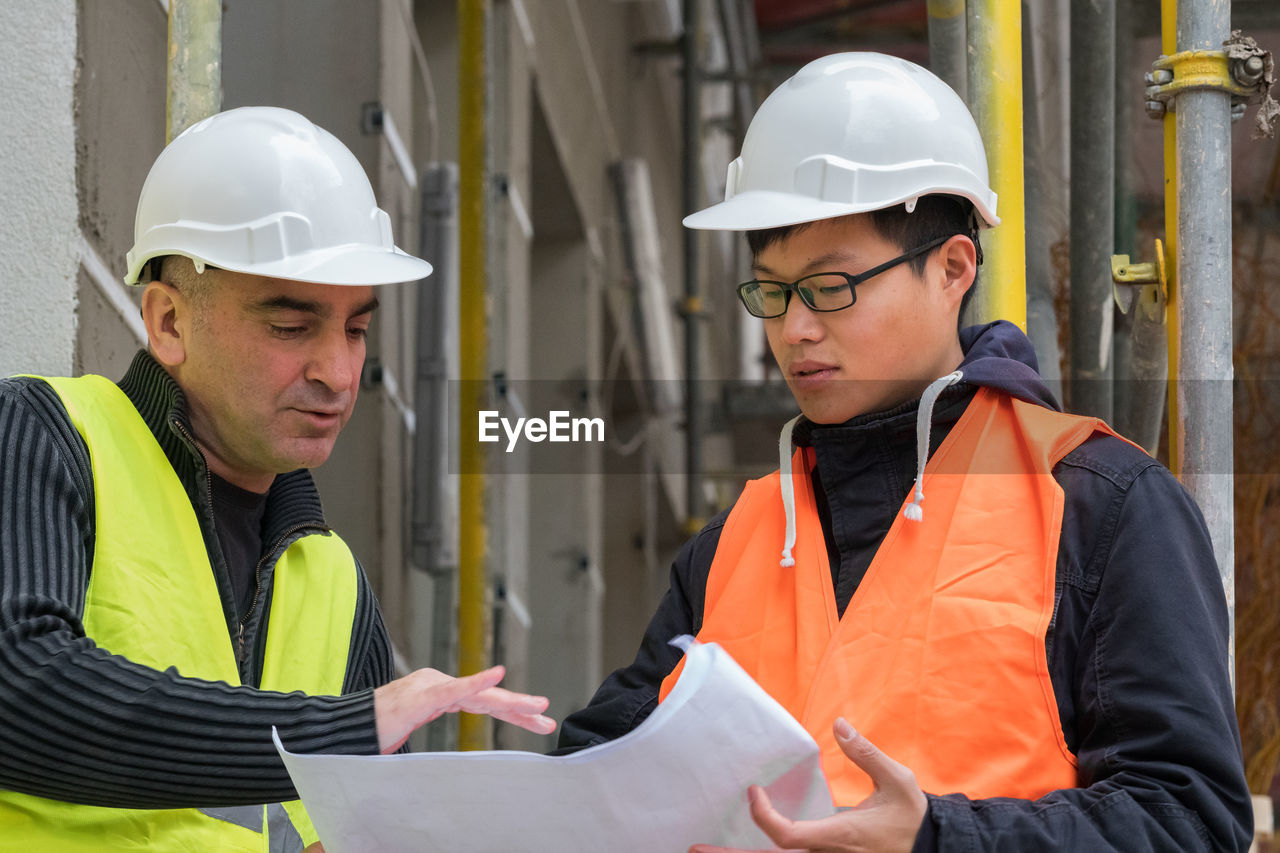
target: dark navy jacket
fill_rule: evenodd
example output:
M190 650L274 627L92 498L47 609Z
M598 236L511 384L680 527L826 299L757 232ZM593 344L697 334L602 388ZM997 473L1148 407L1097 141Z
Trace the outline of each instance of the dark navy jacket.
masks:
M916 841L915 851L1143 851L1246 850L1251 838L1252 816L1227 666L1228 611L1210 540L1198 507L1169 471L1141 451L1112 436L1095 435L1063 459L1053 472L1065 495L1053 618L1046 639L1049 667L1066 742L1079 759L1080 787L1052 792L1038 801L969 798L943 791L927 792L929 807ZM916 465L915 402L891 411L859 417L838 426L819 426L800 419L792 439L816 450L814 482L841 614L913 484ZM727 510L683 546L671 570L670 587L648 627L634 662L609 676L586 708L568 717L561 728L560 752L617 738L640 724L656 706L658 687L682 654L668 640L700 629L705 587ZM1036 371L1034 351L1026 337L1011 324L1000 322L961 331L964 381L944 391L934 410L931 451L941 443L981 385L1056 409L1060 408Z

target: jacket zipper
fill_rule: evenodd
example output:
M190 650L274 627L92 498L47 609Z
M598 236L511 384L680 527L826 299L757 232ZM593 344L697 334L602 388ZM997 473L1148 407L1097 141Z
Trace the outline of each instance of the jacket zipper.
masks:
M239 620L236 639L235 657L238 665L245 661L245 626L257 607L260 595L261 572L267 557L275 552L287 538L297 532L310 528L325 529L322 525L310 524L303 524L291 527L278 538L272 547L261 556L255 568L254 577L255 585L254 596L250 607L243 618ZM212 496L212 486L207 459L192 435L176 417L171 423L191 445L203 462L207 495Z
M280 535L270 549L266 550L260 558L255 568L254 576L255 588L252 601L244 616L240 621L237 640L237 662L244 662L245 645L244 641L246 625L256 609L259 601L261 589L261 575L262 569L268 557L275 553L285 541L296 533L309 529L324 529L316 524L299 524L288 529Z

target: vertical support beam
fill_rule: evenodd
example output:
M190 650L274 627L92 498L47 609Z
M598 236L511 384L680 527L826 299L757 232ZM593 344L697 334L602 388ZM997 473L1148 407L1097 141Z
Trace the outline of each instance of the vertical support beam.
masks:
M1036 52L1031 32L1030 2L1022 0L1024 127L1027 296L1027 333L1036 352L1040 374L1058 401L1063 400L1057 322L1053 297L1053 275L1050 252L1052 240L1050 208L1047 190L1050 179L1045 153L1040 95L1036 79Z
M688 532L695 532L703 526L703 508L701 466L702 412L699 360L701 311L699 272L699 232L686 228L684 232L683 255L685 342L685 367L686 511ZM682 48L683 70L682 112L683 146L682 164L683 206L686 215L697 210L702 199L699 192L701 169L701 94L698 42L700 35L700 0L684 0Z
M1176 98L1178 207L1178 280L1185 296L1180 301L1180 363L1178 416L1185 428L1181 478L1202 510L1211 536L1228 603L1234 639L1234 573L1232 332L1231 105L1228 92L1190 88ZM1220 50L1230 31L1230 0L1180 0L1177 16L1177 50ZM1232 641L1230 666L1234 674L1234 645Z
M459 429L459 602L458 609L459 675L473 674L486 668L488 661L489 619L487 599L485 507L486 458L479 440L478 413L486 407L488 351L486 306L487 160L487 36L490 0L459 0L459 294L459 345L460 382ZM463 714L459 720L459 749L470 750L488 749L492 734L486 717Z
M997 193L1000 224L984 237L985 267L973 310L977 321L1006 319L1026 329L1025 243L1023 181L1022 78L1021 65L1021 4L1004 0L968 0L966 11L966 24L969 42L967 83L968 101L986 147L992 188Z
M1165 390L1167 374L1167 335L1163 315L1153 316L1136 304L1136 299L1126 316L1116 315L1115 362L1114 424L1119 431L1155 455L1158 449L1165 408ZM1138 105L1140 101L1139 74L1131 73L1134 36L1134 0L1116 0L1116 156L1115 253L1146 259L1152 250L1137 245L1136 160L1136 123L1141 120Z
M1113 337L1113 303L1110 261L1114 229L1114 146L1115 0L1093 0L1071 4L1070 33L1071 50L1070 123L1070 224L1071 409L1078 413L1112 420Z
M1177 262L1179 242L1178 230L1177 127L1177 118L1171 110L1163 115L1164 171L1165 264L1168 277L1166 315L1168 374L1166 407L1168 424L1169 468L1176 476L1181 477L1183 450L1183 424L1179 415L1180 343L1180 305L1181 301ZM1177 0L1161 0L1161 12L1162 52L1166 55L1177 53Z
M431 259L434 269L432 277L418 287L415 332L415 370L412 499L412 564L429 575L431 587L429 665L447 670L455 666L455 589L458 570L453 538L456 527L456 490L450 487L449 395L448 380L449 311L457 298L457 265L458 169L455 163L432 163L422 172L421 187L420 249L423 257ZM425 731L428 751L443 751L454 748L452 728L440 721Z
M966 0L927 0L929 59L930 70L959 94L962 99L967 99L967 53L966 30Z
M166 142L171 140L191 125L221 110L222 0L171 0L169 8L168 51L168 86L166 104Z

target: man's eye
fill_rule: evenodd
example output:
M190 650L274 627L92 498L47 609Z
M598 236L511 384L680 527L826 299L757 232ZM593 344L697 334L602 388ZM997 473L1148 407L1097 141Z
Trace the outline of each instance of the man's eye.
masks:
M822 295L835 295L846 292L850 287L847 283L837 285L823 286L819 290Z
M286 338L295 337L301 334L306 330L304 326L290 326L270 324L271 333L277 336Z
M347 332L350 337L354 339L366 339L368 335L368 328L357 328L349 328Z

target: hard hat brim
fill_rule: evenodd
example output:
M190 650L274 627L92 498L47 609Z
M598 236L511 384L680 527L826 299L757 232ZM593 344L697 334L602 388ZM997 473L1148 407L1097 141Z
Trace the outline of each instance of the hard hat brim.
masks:
M344 251L336 252L312 265L301 265L298 258L283 262L279 273L272 273L270 264L242 271L265 276L307 282L338 285L379 285L411 282L426 278L434 269L429 262L406 253L397 247L390 251L376 247L349 247Z
M906 202L909 198L895 199L862 204L818 200L793 194L766 190L750 190L686 216L683 220L685 227L697 230L751 231L783 227L888 208ZM1000 220L988 207L967 193L949 190L949 194L959 195L973 201L982 221L989 226L999 225Z
M429 262L406 253L397 247L390 250L379 247L348 246L309 253L273 262L245 265L220 257L195 257L188 251L176 248L167 250L159 247L143 253L129 255L130 267L124 283L131 285L144 283L139 279L147 260L172 254L185 256L217 268L239 273L288 280L324 284L356 286L379 285L413 282L427 277L434 269Z

